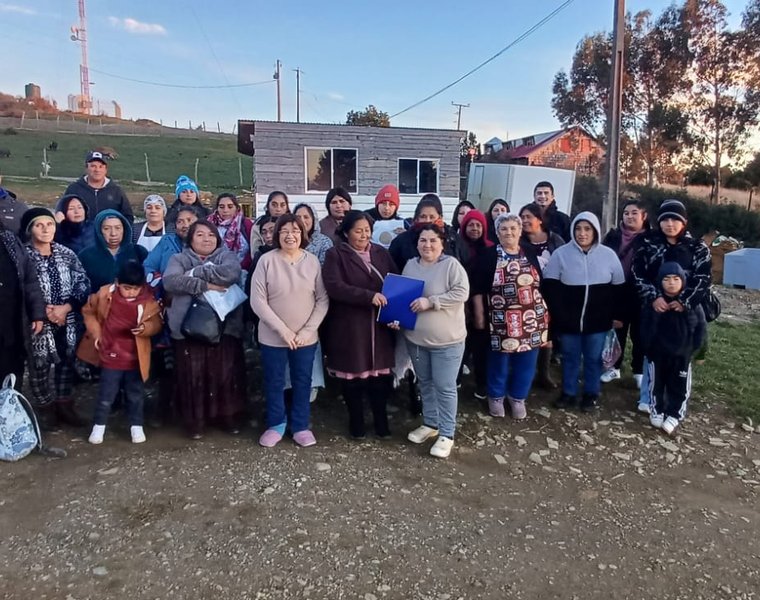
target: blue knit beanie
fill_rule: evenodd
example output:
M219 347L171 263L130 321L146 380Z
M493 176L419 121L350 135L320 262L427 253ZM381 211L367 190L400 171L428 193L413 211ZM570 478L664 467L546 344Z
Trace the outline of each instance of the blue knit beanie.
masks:
M192 179L185 175L181 175L177 180L175 186L175 194L178 199L181 192L190 190L195 192L197 197L199 194L199 190L197 185Z

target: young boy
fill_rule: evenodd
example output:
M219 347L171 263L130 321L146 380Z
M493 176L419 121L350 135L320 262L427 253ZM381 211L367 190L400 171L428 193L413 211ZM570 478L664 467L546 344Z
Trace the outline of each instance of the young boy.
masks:
M77 355L84 360L101 366L101 374L93 428L88 441L93 444L102 443L110 409L120 389L124 388L129 418L132 443L141 443L147 441L143 429L143 409L144 391L143 382L147 380L149 373L151 349L150 338L161 330L162 324L160 307L146 283L144 269L138 261L127 261L120 267L115 283L105 285L90 297L82 312L87 332L80 345Z
M686 274L677 262L664 262L659 270L657 279L659 292L668 307L661 312L646 303L642 313L641 336L644 351L649 360L650 402L650 422L654 428L660 428L669 435L673 433L685 415L691 389L691 356L701 347L706 329L706 322L702 308L687 309L679 300L685 286Z

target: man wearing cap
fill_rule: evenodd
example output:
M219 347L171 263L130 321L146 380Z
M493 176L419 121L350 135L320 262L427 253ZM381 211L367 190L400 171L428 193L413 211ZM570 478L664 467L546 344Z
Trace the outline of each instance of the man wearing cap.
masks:
M16 194L0 186L0 218L7 229L13 231L17 236L20 232L20 220L22 215L28 210L28 206L17 198Z
M88 204L90 217L94 219L101 211L108 209L116 210L124 216L130 224L134 221L134 216L128 199L125 193L114 181L107 177L108 169L107 160L103 153L96 151L92 151L87 154L86 161L86 174L68 186L63 196L73 194ZM59 222L63 220L64 216L60 209L60 206L56 206L56 220Z
M711 257L709 247L701 238L694 238L687 229L688 221L686 208L680 200L670 199L662 203L657 214L659 230L646 235L634 256L631 271L642 305L651 305L655 312L662 313L672 310L679 312L695 309L703 304L707 298L711 283ZM676 262L684 271L686 276L684 285L676 300L668 302L663 298L663 292L658 283L658 272L664 262ZM646 362L638 409L642 412L649 413L648 370Z

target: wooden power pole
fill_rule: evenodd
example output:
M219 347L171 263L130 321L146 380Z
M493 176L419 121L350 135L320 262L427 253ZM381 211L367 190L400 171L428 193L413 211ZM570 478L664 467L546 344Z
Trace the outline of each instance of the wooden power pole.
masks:
M281 79L281 68L282 64L279 58L276 62L273 78L276 82L277 109L277 122L281 122L281 87L280 83Z
M460 129L462 108L469 108L471 104L467 103L467 104L456 103L452 101L451 105L457 107L457 131L461 130Z
M296 74L296 90L297 94L296 101L296 110L297 108L296 122L300 124L300 76L302 72L301 68L297 68L292 70L294 70Z
M620 164L620 144L624 62L625 26L625 0L614 0L615 4L613 35L612 75L610 83L607 130L607 148L605 168L606 195L604 201L602 213L602 221L603 235L617 224Z

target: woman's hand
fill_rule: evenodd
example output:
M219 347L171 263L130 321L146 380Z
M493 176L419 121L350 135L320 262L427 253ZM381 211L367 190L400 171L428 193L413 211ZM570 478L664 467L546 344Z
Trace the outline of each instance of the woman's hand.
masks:
M388 323L387 322L387 327L393 330L398 331L400 330L400 325L399 321L392 321Z
M209 291L213 291L224 292L229 288L227 287L216 284L211 283L207 283L207 288Z
M62 305L46 305L46 313L47 319L52 323L61 326L65 324L68 313L70 312L72 308L70 304L66 304Z
M297 350L299 347L299 339L296 333L289 330L283 335L283 340L287 343L289 350Z
M372 299L372 304L376 307L381 307L386 306L388 302L386 297L381 293L375 293Z
M652 306L655 312L662 313L667 312L669 309L668 303L662 297L658 297L654 302L653 300Z
M43 321L32 321L31 324L31 329L33 334L36 335L40 334L43 328Z
M683 305L678 301L673 301L668 304L668 310L672 310L676 312L683 312L685 309Z
M432 303L427 298L421 297L413 301L410 305L411 310L415 313L423 312L432 309Z

